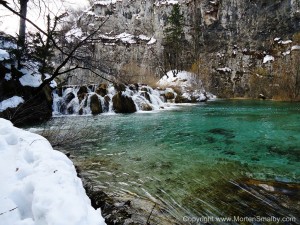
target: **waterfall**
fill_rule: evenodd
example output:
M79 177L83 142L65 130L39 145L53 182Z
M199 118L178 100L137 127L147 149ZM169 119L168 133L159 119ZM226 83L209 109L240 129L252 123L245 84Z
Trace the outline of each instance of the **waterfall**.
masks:
M164 96L164 91L155 90L146 85L124 85L121 89L111 84L109 85L104 85L100 84L100 85L76 86L76 85L61 87L63 88L54 90L52 94L53 98L53 116L62 115L84 115L104 113L115 113L116 104L122 104L121 109L123 106L124 111L131 100L135 107L135 111L148 111L159 110L165 108L166 104ZM119 92L121 97L128 100L120 103L113 100L118 94ZM108 86L104 89L98 89L101 86ZM94 96L98 96L98 100Z

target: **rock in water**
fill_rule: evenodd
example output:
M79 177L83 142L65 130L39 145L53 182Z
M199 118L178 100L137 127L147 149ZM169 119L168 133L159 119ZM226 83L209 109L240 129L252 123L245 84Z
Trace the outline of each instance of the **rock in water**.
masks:
M80 103L85 97L88 92L88 90L86 86L81 86L78 92L77 91L77 96L79 100Z
M103 83L99 85L96 90L96 93L102 96L103 98L107 93L107 89L108 85L104 83Z
M95 94L91 96L90 99L90 108L93 115L96 115L102 113L102 106L100 101L97 95Z
M131 97L124 95L119 91L117 94L115 94L112 100L113 104L113 108L116 113L131 113L136 112L136 107L134 103L134 102Z
M191 103L191 100L181 95L177 95L175 99L175 103Z

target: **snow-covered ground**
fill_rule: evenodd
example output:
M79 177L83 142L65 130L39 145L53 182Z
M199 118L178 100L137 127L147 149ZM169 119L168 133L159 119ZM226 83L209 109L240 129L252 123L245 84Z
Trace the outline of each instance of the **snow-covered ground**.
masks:
M16 96L14 96L1 102L0 103L0 112L2 112L8 108L14 108L18 106L20 104L24 102L24 99L22 97Z
M77 176L73 163L62 153L54 150L46 139L40 136L14 127L11 122L0 118L0 178L1 182L0 189L0 225L101 225L105 224L104 220L101 215L100 210L96 210L91 207L90 201L86 194L81 181Z

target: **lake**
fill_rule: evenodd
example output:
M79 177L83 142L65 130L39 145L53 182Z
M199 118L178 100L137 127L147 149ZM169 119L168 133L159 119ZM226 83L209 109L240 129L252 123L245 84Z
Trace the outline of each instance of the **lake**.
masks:
M130 196L134 199L139 198L149 201L151 206L155 203L163 208L163 212L170 215L177 220L178 224L193 224L199 223L200 219L210 219L210 224L219 224L215 219L223 217L236 218L228 224L239 224L248 218L256 218L249 224L264 224L258 218L297 218L299 223L300 207L300 195L299 191L300 173L300 104L268 101L238 100L219 100L195 105L185 105L177 106L171 110L164 110L153 113L143 113L90 116L75 116L60 118L55 118L46 125L46 129L59 127L61 123L69 124L83 142L70 152L76 156L76 161L99 188L112 195L126 198Z

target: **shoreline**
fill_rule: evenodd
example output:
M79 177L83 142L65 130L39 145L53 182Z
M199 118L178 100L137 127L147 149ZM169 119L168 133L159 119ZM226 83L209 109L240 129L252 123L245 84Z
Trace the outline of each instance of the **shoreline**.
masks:
M96 209L99 208L101 209L101 214L105 220L107 225L123 224L130 225L138 225L136 224L145 225L155 224L174 225L178 225L183 224L183 221L178 221L175 217L170 214L164 206L157 202L154 202L149 199L143 198L132 193L124 193L122 196L117 194L112 194L107 192L102 188L97 186L80 168L72 158L77 174L77 176L82 180L83 186L86 191L87 196L90 198L92 207Z

